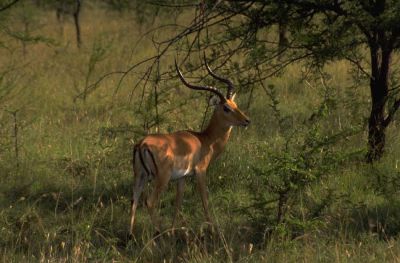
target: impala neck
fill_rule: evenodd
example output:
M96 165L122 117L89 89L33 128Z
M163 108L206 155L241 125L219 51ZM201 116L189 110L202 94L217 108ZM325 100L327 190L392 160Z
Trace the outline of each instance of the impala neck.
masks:
M229 138L231 131L232 127L228 125L224 125L224 122L219 119L216 113L217 112L214 112L208 125L201 133L202 136L204 141L202 142L212 147L213 151L213 159L215 159L223 150Z

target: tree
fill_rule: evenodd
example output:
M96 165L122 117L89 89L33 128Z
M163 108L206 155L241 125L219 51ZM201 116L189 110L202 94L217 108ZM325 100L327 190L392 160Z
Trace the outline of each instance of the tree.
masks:
M55 10L57 19L61 23L63 23L65 17L71 15L73 18L75 29L77 47L80 48L82 44L81 30L80 17L81 10L82 8L83 0L36 0L36 4L39 6L44 7Z
M368 125L368 146L367 161L371 162L380 159L384 151L386 129L393 119L396 112L400 106L400 98L394 99L391 105L387 105L397 87L390 88L391 60L394 52L400 48L400 2L392 0L358 1L297 1L293 3L287 2L287 12L292 14L289 19L291 23L300 21L298 30L294 23L291 28L295 29L290 34L295 42L314 53L317 59L325 61L336 59L347 59L362 70L369 79L371 96L371 107ZM362 56L360 51L364 49L369 50L369 60ZM370 70L365 70L362 66L370 64Z
M368 127L368 151L366 159L369 163L378 160L383 156L385 144L385 133L400 106L400 98L395 98L400 88L395 86L396 75L391 76L391 60L394 52L400 49L400 2L395 0L350 0L346 1L336 0L282 0L278 1L268 0L256 1L201 1L197 4L168 4L164 1L157 1L160 6L175 8L188 8L195 9L195 17L190 24L172 38L156 42L159 54L146 61L152 61L152 65L175 44L179 43L178 51L190 53L194 51L211 50L213 59L218 62L217 68L226 69L225 75L240 76L237 80L245 89L282 71L286 66L299 61L308 60L310 67L321 67L327 62L343 59L350 61L368 79L371 97L371 106ZM234 62L235 54L245 54L246 62L239 64ZM247 73L247 78L243 79L243 72ZM366 50L370 55L363 55Z

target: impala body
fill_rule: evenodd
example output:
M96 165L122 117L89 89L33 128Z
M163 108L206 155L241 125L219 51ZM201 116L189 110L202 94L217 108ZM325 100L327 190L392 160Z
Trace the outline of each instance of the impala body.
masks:
M160 231L160 223L154 211L160 195L167 185L170 180L177 180L177 190L175 206L175 213L172 225L174 227L183 200L184 180L186 176L195 176L202 201L206 219L211 223L211 219L208 210L207 193L205 175L210 162L218 157L223 150L229 138L232 126L247 126L250 122L248 117L243 113L239 109L234 101L233 86L231 82L218 76L213 73L205 62L208 71L212 76L228 85L228 91L226 97L220 92L214 88L205 86L197 86L190 84L185 80L176 63L175 64L178 75L183 83L189 88L197 90L203 90L211 92L217 95L219 99L207 128L200 132L190 131L180 131L169 134L155 134L146 136L134 146L133 161L133 166L135 177L135 182L133 194L133 199L131 211L131 223L130 232L133 236L133 228L136 210L141 192L148 181L153 181L154 188L147 200L147 205L152 222L158 231Z

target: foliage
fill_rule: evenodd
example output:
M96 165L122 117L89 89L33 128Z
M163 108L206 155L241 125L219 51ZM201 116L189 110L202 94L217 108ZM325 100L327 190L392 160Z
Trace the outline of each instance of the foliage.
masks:
M98 64L106 58L107 54L107 52L110 48L112 44L112 41L108 42L104 40L100 39L99 40L95 40L90 51L88 63L87 61L87 70L85 73L85 78L83 90L75 97L75 100L79 98L81 98L85 103L89 94L95 90L96 86L91 86L90 84L91 78L94 73L97 64Z
M255 149L257 160L253 168L257 178L250 186L253 202L250 207L243 210L260 229L260 233L270 233L277 229L279 233L285 228L285 235L294 236L302 234L308 230L309 224L320 218L322 211L334 201L330 195L316 197L306 196L316 185L327 180L331 176L341 172L341 167L358 155L359 150L345 150L337 146L341 142L358 133L358 128L350 127L339 132L333 132L324 128L324 123L337 104L336 98L329 94L331 87L325 87L326 91L325 96L319 106L303 124L289 130L282 128L288 116L282 116L278 106L279 104L274 86L270 85L267 90L272 102L271 106L278 123L281 127L282 140L279 144L279 148L270 149L269 145L265 142L260 143Z

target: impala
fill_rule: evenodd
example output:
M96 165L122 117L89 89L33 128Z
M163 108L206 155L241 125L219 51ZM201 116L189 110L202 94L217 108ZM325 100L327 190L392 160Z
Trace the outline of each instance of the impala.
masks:
M179 131L168 134L152 134L145 137L134 146L133 157L133 168L135 177L132 206L131 211L130 234L133 235L133 228L138 201L144 187L149 181L153 181L154 187L146 202L152 223L155 227L157 231L160 231L160 222L154 211L160 195L167 185L170 180L177 180L177 188L175 206L175 212L172 224L173 229L183 200L184 182L185 177L190 176L195 176L200 194L205 215L207 221L212 223L208 209L208 202L206 184L205 178L207 169L211 161L215 160L221 153L229 138L231 132L232 126L247 126L250 122L249 118L239 109L234 101L234 87L231 81L218 76L210 69L204 56L206 69L211 76L227 85L227 95L225 96L218 90L213 87L192 85L185 80L175 61L175 65L178 76L185 86L191 89L196 90L208 91L216 95L218 99L212 116L207 127L202 132L188 131Z

